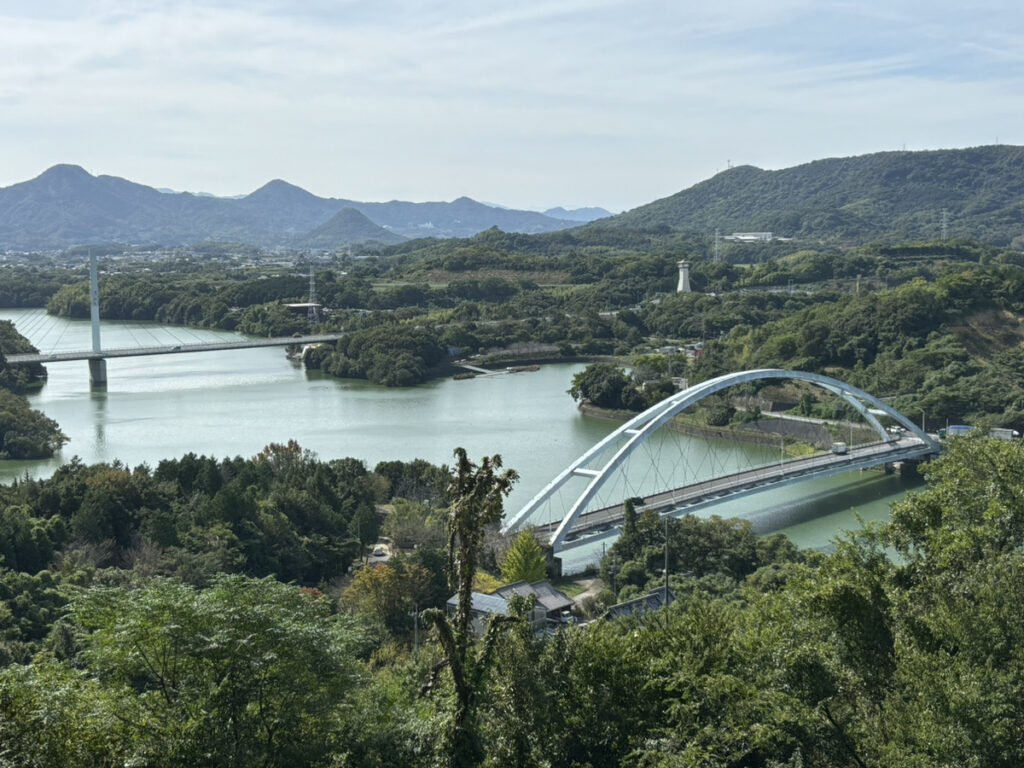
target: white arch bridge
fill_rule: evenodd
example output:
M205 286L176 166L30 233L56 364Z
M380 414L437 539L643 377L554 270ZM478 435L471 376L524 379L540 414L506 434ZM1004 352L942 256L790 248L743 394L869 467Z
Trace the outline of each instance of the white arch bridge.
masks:
M555 554L589 542L599 535L612 535L623 514L623 501L628 498L638 498L637 511L652 509L663 515L686 514L722 501L817 477L931 456L940 452L940 444L904 416L870 394L838 380L818 374L778 369L762 369L723 375L674 394L625 423L574 461L504 524L504 532L531 524L547 535ZM784 436L765 429L763 439L775 445L745 446L727 439L709 442L688 440L670 426L674 417L686 409L733 386L765 380L804 382L823 391L860 418L856 423L849 420L830 424L837 444L809 455L791 457L786 454Z

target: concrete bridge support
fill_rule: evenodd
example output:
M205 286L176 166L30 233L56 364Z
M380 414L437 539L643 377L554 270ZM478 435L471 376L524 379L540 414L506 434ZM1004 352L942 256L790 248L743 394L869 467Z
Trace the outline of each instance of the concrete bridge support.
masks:
M105 388L107 384L107 371L106 360L103 358L92 358L88 360L90 381L91 388Z

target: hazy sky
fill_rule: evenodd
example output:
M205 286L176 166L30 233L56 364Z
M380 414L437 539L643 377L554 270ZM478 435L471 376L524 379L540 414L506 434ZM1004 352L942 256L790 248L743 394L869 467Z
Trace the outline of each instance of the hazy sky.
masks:
M319 195L364 200L449 200L462 195L519 208L596 205L620 211L674 193L735 164L780 168L815 159L897 149L927 149L1024 142L1024 8L1019 1L843 0L312 0L308 2L149 0L0 0L0 187L28 179L61 161L155 186L228 195L250 192L272 178L282 178Z

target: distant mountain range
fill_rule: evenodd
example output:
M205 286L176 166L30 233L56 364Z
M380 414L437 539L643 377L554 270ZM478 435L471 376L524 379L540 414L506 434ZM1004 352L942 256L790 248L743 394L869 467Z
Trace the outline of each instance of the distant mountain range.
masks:
M551 232L579 225L579 220L558 219L536 212L491 207L463 196L451 202L414 203L397 201L374 203L319 197L281 180L274 180L242 198L224 198L160 190L113 176L94 176L75 165L57 165L31 180L0 189L0 249L54 249L99 242L186 244L212 240L247 243L255 245L332 248L348 243L377 242L388 245L412 237L467 237L495 226L506 232L532 233Z
M825 159L773 172L749 166L735 167L671 196L614 216L601 208L550 209L544 213L503 208L462 197L450 202L402 202L370 203L319 197L278 179L241 198L226 198L162 191L112 176L93 176L75 165L56 165L35 179L0 189L0 249L57 249L98 242L184 244L215 240L259 245L331 249L344 244L374 242L386 245L417 237L468 237L495 227L505 232L535 234L582 227L594 237L612 228L723 233L764 231L801 240L856 244L871 241L906 241L950 236L1024 248L1024 147L999 145L957 150L878 153L854 157Z
M780 236L853 243L940 238L944 225L947 237L976 239L999 245L1024 246L1024 147L1000 145L955 150L883 152L854 157L825 159L773 172L750 166L735 167L680 192L600 222L601 227L651 228L661 226L701 232L769 231Z
M612 213L600 207L587 207L568 210L562 207L557 207L544 210L544 215L557 219L581 222L585 223L612 216Z

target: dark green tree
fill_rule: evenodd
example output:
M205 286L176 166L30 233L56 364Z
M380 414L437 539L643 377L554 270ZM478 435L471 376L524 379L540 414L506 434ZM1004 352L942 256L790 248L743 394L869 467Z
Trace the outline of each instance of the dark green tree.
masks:
M598 407L614 409L622 408L622 392L629 384L629 379L621 367L607 363L594 363L587 366L585 370L573 376L572 385L568 392L578 403L588 402Z
M269 579L255 580L237 576L220 576L209 589L197 590L170 580L157 580L141 590L92 589L74 602L73 619L84 632L84 656L93 672L121 699L113 715L131 730L133 752L139 759L167 765L307 765L321 763L331 751L330 730L323 724L355 681L355 656L363 643L359 628L343 616L333 615L329 599Z
M455 695L454 710L444 739L443 750L450 764L459 768L478 765L483 757L483 749L474 721L474 709L481 679L503 617L493 618L477 656L470 655L473 581L478 566L486 528L500 522L503 512L503 500L519 476L513 469L499 474L502 465L501 456L484 457L478 466L470 461L464 449L455 449L456 461L448 491L452 499L447 516L449 580L456 592L457 604L454 616L450 620L437 608L423 613L423 620L435 628L444 656L443 665L437 666L423 691L430 691L436 686L442 667L450 669Z

